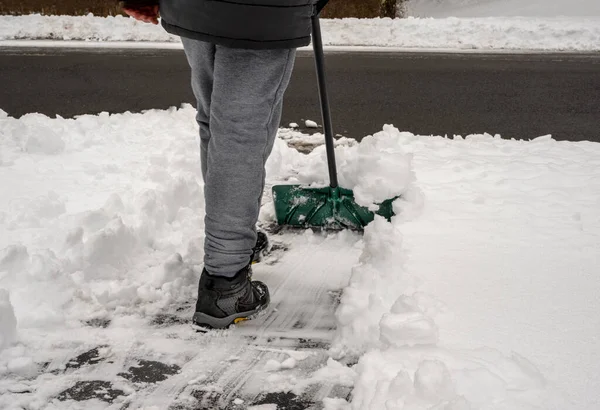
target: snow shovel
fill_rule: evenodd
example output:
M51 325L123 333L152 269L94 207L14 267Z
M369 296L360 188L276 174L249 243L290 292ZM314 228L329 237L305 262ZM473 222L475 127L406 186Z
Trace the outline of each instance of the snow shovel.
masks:
M330 182L329 187L315 188L298 185L282 185L274 186L272 190L277 222L279 225L302 228L317 227L328 229L344 229L361 230L374 219L376 213L390 220L393 215L392 203L396 198L389 199L378 205L379 209L375 213L355 202L352 190L339 187L337 175L332 124L327 93L324 63L324 56L319 18L319 14L315 13L312 18L312 36L316 65L317 76L324 131Z

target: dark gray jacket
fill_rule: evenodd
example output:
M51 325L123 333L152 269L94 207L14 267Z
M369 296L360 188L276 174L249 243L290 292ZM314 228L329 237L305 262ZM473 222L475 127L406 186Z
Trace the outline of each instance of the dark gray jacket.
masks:
M184 37L196 39L234 48L268 49L301 47L310 44L311 17L321 9L327 2L326 0L126 0L122 2L124 7L149 6L159 4L163 27L170 33Z
M315 7L316 0L160 0L160 10L163 26L169 33L235 48L269 49L284 48L294 48L308 45L310 41L311 25L311 16L316 12Z

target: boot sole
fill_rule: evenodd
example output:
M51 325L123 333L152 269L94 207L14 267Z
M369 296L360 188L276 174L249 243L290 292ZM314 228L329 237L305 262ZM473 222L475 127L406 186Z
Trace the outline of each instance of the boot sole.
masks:
M213 317L200 312L196 312L193 317L193 325L196 330L202 332L206 332L217 329L226 329L233 325L239 324L239 323L257 318L262 313L265 311L269 304L269 303L261 306L254 310L246 312L239 313L222 318Z

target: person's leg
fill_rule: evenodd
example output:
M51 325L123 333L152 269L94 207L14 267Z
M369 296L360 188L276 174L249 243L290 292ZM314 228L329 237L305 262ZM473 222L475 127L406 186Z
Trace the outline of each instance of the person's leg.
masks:
M243 50L217 46L214 58L214 72L212 92L210 102L210 137L206 150L206 164L205 191L206 211L205 268L211 276L232 277L248 266L256 240L256 227L264 185L265 173L265 163L272 149L280 120L284 93L289 82L295 58L295 50Z
M211 97L213 89L214 67L216 46L210 43L184 38L182 38L185 53L191 69L191 85L197 104L197 111L196 120L199 126L200 136L200 145L202 176L206 183L207 163L207 153L209 142L211 138L210 123L210 115Z
M192 89L197 101L197 111L196 120L199 126L201 162L202 174L204 181L206 181L208 144L211 136L210 129L210 105L213 86L215 45L201 41L182 38L182 40L187 59L192 71L191 80ZM260 262L264 252L268 250L269 244L267 236L263 233L259 233L253 252L252 258L253 262Z

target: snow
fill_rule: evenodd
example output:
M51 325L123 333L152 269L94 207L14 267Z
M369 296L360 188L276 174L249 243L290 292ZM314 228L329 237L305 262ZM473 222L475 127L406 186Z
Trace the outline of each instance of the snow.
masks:
M305 120L305 126L308 128L318 128L318 124L314 121L310 120Z
M351 405L353 409L369 409L382 408L416 410L433 408L448 409L533 409L595 408L592 406L582 407L574 406L548 387L544 379L531 364L518 356L507 357L490 348L470 351L456 350L452 351L437 347L423 347L416 349L391 349L383 350L375 349L366 353L361 359L357 367L358 379L355 383L354 396Z
M0 351L9 346L16 340L16 334L17 324L14 312L13 306L11 305L8 291L4 289L0 289Z
M295 359L291 357L290 357L281 362L281 369L292 369L297 366L296 365L297 363Z
M380 219L365 229L365 249L344 293L338 315L337 354L363 354L357 369L359 380L355 386L353 408L383 408L390 399L400 408L417 409L441 404L470 408L531 408L558 409L592 409L597 407L596 364L600 359L596 331L600 325L597 294L600 284L592 279L598 269L600 241L600 183L597 178L600 144L556 142L548 136L529 141L508 141L487 135L450 139L435 138L428 140L402 133L404 150L413 155L413 164L424 206L417 218L398 218L390 225ZM433 358L446 366L426 366L432 377L455 382L454 397L447 382L442 383L444 398L429 393L424 401L417 385L423 362ZM585 321L573 320L577 317L587 317ZM562 387L553 391L549 385Z
M539 2L536 10L547 10L542 13L529 12L525 18L484 10L473 12L467 17L452 17L458 9L453 7L437 9L443 18L372 19L324 19L322 23L324 46L363 46L427 50L432 49L467 50L526 50L549 51L600 51L600 12L597 5L590 3L578 13L573 12L567 16L557 16ZM81 40L99 45L109 42L146 42L179 43L179 38L168 34L161 27L138 22L133 19L121 17L95 17L91 15L80 17L27 15L23 16L0 16L0 41L24 39L29 40L41 39L52 40ZM426 6L435 0L421 1L425 10L432 10ZM427 15L436 13L422 12ZM509 10L508 6L500 10Z
M600 361L597 331L600 326L600 283L597 279L600 243L600 144L558 142L547 136L527 141L504 140L488 134L449 138L413 135L388 126L359 144L350 140L337 141L341 185L353 189L365 205L399 193L392 224L378 217L361 236L347 231L326 237L310 232L288 236L296 281L309 282L315 278L302 273L306 264L323 264L332 290L346 285L336 314L337 328L329 360L303 381L291 376L314 357L287 350L272 353L264 387L299 390L328 379L340 386L355 386L351 402L331 398L322 402L325 409L531 409L592 410L598 408ZM183 385L219 390L219 385L206 385L211 362L233 368L248 359L238 349L246 342L228 346L199 341L186 326L151 327L147 320L173 304L193 302L203 254L203 196L193 108L184 108L140 113L86 115L71 119L30 114L16 120L0 110L0 182L4 194L0 198L0 321L3 348L0 352L0 408L39 408L92 370L61 373L67 360L98 345L108 346L99 354L115 372L99 375L107 381L138 357L179 364L198 354L201 359L174 376ZM267 167L267 186L280 183L327 184L323 145L304 155L287 145L306 139L316 144L316 139L291 130L280 131L291 138L278 139ZM137 395L133 385L121 379L114 386L126 394L111 406L118 407L130 400L144 407L168 408L166 391L176 391L175 385ZM264 279L274 290L293 280L276 272L275 264ZM261 222L273 222L274 213L267 188ZM93 399L85 408L109 408L109 404ZM52 402L53 408L73 408L73 402ZM88 323L112 320L106 330ZM48 141L37 139L41 132L51 135Z
M264 368L265 371L269 372L273 372L281 370L282 367L280 362L276 361L278 360L270 359L266 364Z
M337 140L336 160L339 166L338 178L342 186L354 190L355 198L358 204L368 207L378 204L387 199L394 198L406 193L413 178L413 174L410 170L410 156L405 154L400 144L399 135L392 127L386 127L383 131L374 136L366 136L360 145L346 138ZM295 165L299 171L294 180L307 185L325 186L329 184L325 146L321 145L312 151L312 155L318 160L300 163ZM313 144L318 141L322 144L325 137L321 134L316 134L303 139ZM298 140L290 135L294 132L287 131L282 133L284 140L294 143ZM281 164L288 167L290 164Z
M328 358L326 365L321 368L313 374L312 379L313 381L335 380L338 385L343 386L353 386L356 377L356 373L353 368L351 368L331 358Z
M443 18L448 17L514 17L518 16L525 17L579 17L600 16L600 3L594 0L470 0L408 0L407 8L410 15L415 16Z
M276 404L263 404L265 405L261 405L251 406L247 409L249 410L278 410Z
M348 402L346 400L338 398L326 398L323 400L324 410L346 410L350 409Z
M273 372L292 369L296 367L297 361L292 357L290 357L280 362L276 360L272 359L267 362L264 368L265 371L269 372Z

